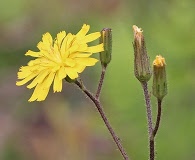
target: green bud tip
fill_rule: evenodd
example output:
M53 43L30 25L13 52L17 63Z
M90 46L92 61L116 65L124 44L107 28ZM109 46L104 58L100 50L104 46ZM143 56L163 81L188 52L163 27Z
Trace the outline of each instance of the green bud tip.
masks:
M112 46L112 32L111 28L104 28L101 32L100 43L103 43L104 47L104 51L100 52L100 58L101 64L105 67L109 64L111 60Z

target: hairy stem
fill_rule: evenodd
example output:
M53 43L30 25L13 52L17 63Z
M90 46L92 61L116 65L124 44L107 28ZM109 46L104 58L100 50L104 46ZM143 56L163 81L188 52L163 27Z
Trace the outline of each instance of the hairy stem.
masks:
M96 98L98 99L100 95L103 83L105 75L106 69L106 67L102 65L102 70L99 82L96 94Z
M154 154L154 139L153 134L152 119L152 113L151 108L150 95L149 95L147 82L142 82L142 85L144 93L145 100L146 106L147 119L148 125L148 130L149 138L148 136L150 148L150 160L154 160L155 155Z
M155 137L158 131L160 123L161 117L161 111L162 107L161 109L162 100L158 99L158 111L155 125L153 132L153 136Z
M125 150L120 141L120 140L114 131L109 122L106 116L104 110L103 112L103 108L98 98L97 98L90 92L89 92L83 84L82 82L76 81L75 84L90 98L95 105L103 120L113 139L117 146L120 151L121 155L123 156L124 160L129 160L129 157L127 155Z

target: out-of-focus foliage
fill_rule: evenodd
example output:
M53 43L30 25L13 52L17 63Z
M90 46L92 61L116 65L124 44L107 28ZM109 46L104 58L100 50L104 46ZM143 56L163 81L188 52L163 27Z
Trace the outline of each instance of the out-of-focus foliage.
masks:
M36 1L31 0L27 1L22 0L10 1L0 1L0 72L1 76L0 85L0 159L5 160L51 160L55 159L64 160L97 160L122 159L93 105L75 86L65 83L62 93L50 93L46 101L39 103L27 103L32 92L23 87L15 87L16 75L19 67L26 64L30 58L23 56L28 49L36 50L36 44L41 40L42 34L48 31L54 35L62 30L76 33L84 23L90 24L92 32L108 27L113 29L113 51L112 60L108 68L101 98L108 116L115 130L120 137L128 153L134 160L147 159L148 153L145 108L142 91L139 83L135 78L133 72L133 51L132 42L133 36L132 25L136 24L144 30L147 48L152 62L157 54L161 54L166 60L167 65L168 93L163 104L162 122L156 139L157 151L157 159L166 160L172 159L183 160L195 160L195 126L195 86L194 61L195 57L194 32L193 28L195 24L194 13L195 2L193 0L149 1L102 0L95 1L85 0L48 1L44 0ZM100 71L100 64L88 69L81 75L85 83L92 91L96 89ZM156 108L155 98L152 98L154 115Z

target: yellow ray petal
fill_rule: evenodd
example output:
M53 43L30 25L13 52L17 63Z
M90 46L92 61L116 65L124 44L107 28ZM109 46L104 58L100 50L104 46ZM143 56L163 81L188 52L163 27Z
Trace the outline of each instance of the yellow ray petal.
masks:
M38 98L40 91L41 93L41 87L40 89L41 84L38 84L35 88L32 95L28 101L30 102L34 101Z
M20 86L26 83L38 75L38 73L32 73L32 74L28 76L24 79L20 81L17 81L16 84L18 86Z
M82 43L86 43L91 42L95 40L101 36L100 32L94 32L96 33L92 33L88 35L86 35L82 41Z
M45 58L46 58L52 61L53 59L53 49L52 47L52 51L50 47L48 50L41 50L41 52Z
M41 101L45 100L49 92L49 89L51 88L44 88L42 91L42 95L41 93L37 99L37 101Z
M94 58L76 58L76 62L81 65L88 66L92 66L96 64L97 61L98 63L98 60Z
M41 53L40 52L36 52L29 50L28 50L25 55L28 56L37 57L41 57Z
M95 46L89 47L88 48L85 52L95 53L100 52L104 50L103 45L104 44L100 44Z
M43 59L40 58L36 58L38 59L30 60L28 63L29 68L30 66L34 66L38 64L38 65L43 62L40 61Z
M93 54L89 53L84 54L82 53L77 52L75 53L74 53L70 55L69 54L69 58L74 58L87 57L91 56Z
M40 52L42 55L43 56L51 60L53 59L52 54L53 56L53 50L54 50L52 45L50 44L44 44L43 42L39 42L37 46L39 48Z
M46 50L47 46L46 48L45 45L41 40L37 45L37 48L41 51L42 50Z
M90 28L90 26L85 24L84 24L81 29L76 35L78 39L82 38L86 35Z
M74 67L74 68L78 73L82 73L86 66L82 65L77 63Z
M33 66L24 66L19 69L18 75L18 79L23 79L27 77L31 74L34 73L38 73L44 69L44 68L39 65L35 65Z
M45 86L42 88L49 88L51 85L54 79L55 73L53 72L51 72L45 79L43 82L43 86Z
M75 60L74 60L70 58L66 58L65 64L68 66L72 67L76 64Z
M43 33L42 40L43 44L48 45L52 45L53 41L53 39L50 33L48 32L44 34Z
M63 31L59 33L58 32L57 37L54 43L54 52L60 55L60 50L62 43L62 42L66 36L66 33L67 32Z
M57 34L57 42L59 47L60 47L63 40L66 36L66 32L64 31L63 31Z
M27 101L31 102L37 100L37 101L41 101L45 99L49 91L49 88L45 89L44 90L44 86L43 83L39 83L35 88L33 93L29 100Z
M78 73L76 72L74 68L68 67L64 68L66 69L66 72L68 76L72 79L74 79L78 77Z
M67 41L71 36L73 34L69 33L68 33L64 39L61 45L61 54L62 54L66 51Z
M27 77L31 74L32 74L32 72L31 67L27 66L23 67L20 68L18 74L17 72L18 78L19 79L23 79Z
M61 54L62 58L66 52L71 46L71 43L72 45L74 38L75 40L75 36L70 33L68 33L68 34L64 39L61 45L61 51L60 49Z
M69 54L73 53L77 51L78 51L79 45L77 44L72 45L69 49L68 48L66 52L69 52Z
M50 67L50 71L55 72L59 70L60 68L60 66L55 64L54 67L53 65L51 69Z
M62 58L61 56L60 49L57 45L58 44L54 44L54 49L53 54L52 58L53 56L53 61L58 62L60 62Z
M58 71L55 77L53 87L53 91L56 92L61 92L62 90L62 79L59 79L59 71Z
M87 50L88 45L85 43L84 44L80 44L77 50L77 52L85 52L83 51Z
M65 67L61 67L58 72L58 75L60 80L65 78L67 76Z
M40 71L39 75L26 87L30 89L34 87L39 83L43 83L42 82L48 74L50 72L47 70L45 70L41 72Z

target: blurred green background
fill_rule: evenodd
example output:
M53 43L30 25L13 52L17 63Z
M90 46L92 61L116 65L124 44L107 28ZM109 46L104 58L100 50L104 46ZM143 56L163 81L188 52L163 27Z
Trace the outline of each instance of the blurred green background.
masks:
M54 94L51 92L44 102L27 103L32 91L23 86L16 87L17 73L20 66L25 65L32 58L24 56L25 52L29 49L37 51L36 45L41 39L43 33L49 32L54 36L61 30L74 33L78 32L84 23L91 25L90 32L100 31L104 27L112 27L113 35L113 50L112 61L108 67L101 97L102 103L112 125L124 145L132 160L146 160L148 156L146 117L143 95L140 84L135 78L133 72L133 49L132 44L133 38L132 25L136 24L143 29L151 62L158 53L166 58L168 79L168 93L163 104L162 122L156 140L157 160L195 160L195 62L195 34L194 29L195 23L194 0L166 0L162 1L126 0L99 0L95 1L63 0L50 1L42 0L14 0L0 0L0 7L0 86L0 160L7 160L117 160L122 159L118 151L94 106L73 84L64 83L63 92ZM95 67L87 68L81 76L86 85L92 91L96 90L101 68L99 62ZM152 97L153 113L155 119L156 107L156 100Z

